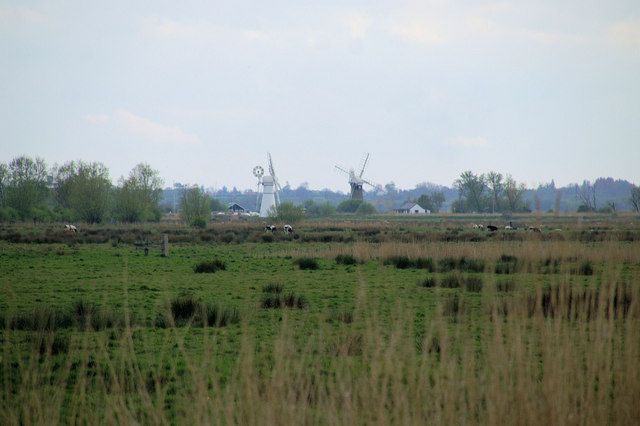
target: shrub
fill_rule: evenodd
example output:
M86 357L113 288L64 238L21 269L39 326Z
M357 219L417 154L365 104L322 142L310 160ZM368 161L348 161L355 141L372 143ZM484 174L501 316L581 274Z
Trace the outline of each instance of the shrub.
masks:
M469 276L464 280L465 288L466 290L472 292L481 292L483 287L483 282L481 278L477 276Z
M418 258L414 260L414 267L417 269L425 269L429 271L427 272L434 272L435 270L435 265L433 259L429 258Z
M201 217L197 217L191 221L191 226L195 228L201 229L205 229L207 226L207 220Z
M356 258L353 255L349 254L340 254L336 256L335 260L337 264L348 265L355 265L357 262Z
M302 309L306 308L307 304L308 304L305 295L297 295L292 292L290 292L284 296L284 305L291 308L295 308Z
M441 280L441 287L446 288L459 288L461 284L462 280L461 276L459 274L455 273L451 273L447 275Z
M199 263L194 266L194 271L197 273L214 273L220 270L226 270L226 263L218 259L215 259L211 261L204 261Z
M282 293L284 288L283 284L277 283L270 283L264 286L263 285L262 291L265 293Z
M283 305L282 295L278 293L269 293L264 295L263 299L261 304L263 308L268 309L277 308L281 308Z
M319 269L319 264L317 260L318 259L306 257L300 257L302 258L298 258L293 262L302 270L315 270Z
M417 285L421 287L429 288L436 287L437 285L437 281L435 277L428 277L418 281Z
M496 290L499 292L510 292L514 290L515 288L515 282L512 280L501 280L496 283Z

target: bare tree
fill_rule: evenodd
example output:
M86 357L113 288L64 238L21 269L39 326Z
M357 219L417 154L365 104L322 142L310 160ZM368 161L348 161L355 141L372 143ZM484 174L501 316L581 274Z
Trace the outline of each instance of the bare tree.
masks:
M631 193L630 202L633 208L636 212L640 212L640 187L636 186L635 186L631 189Z
M589 211L595 211L597 207L596 200L595 185L586 179L581 185L575 185L576 196L582 204Z
M492 199L492 212L495 213L496 209L500 209L499 202L504 188L503 181L502 183L503 178L502 174L492 171L487 174L486 178L487 184L491 193Z
M510 212L516 212L514 211L524 210L526 206L523 200L523 196L526 190L526 186L523 183L519 184L509 175L507 175L504 185L505 199L507 203L507 207Z

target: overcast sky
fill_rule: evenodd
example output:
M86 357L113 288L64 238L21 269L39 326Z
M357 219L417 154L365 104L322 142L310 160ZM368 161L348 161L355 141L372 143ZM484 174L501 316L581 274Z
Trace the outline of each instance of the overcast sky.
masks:
M253 166L266 164L266 152L271 151L279 179L294 186L307 181L310 187L348 190L347 179L333 170L333 165L357 166L366 151L372 154L365 176L377 183L393 182L406 189L424 181L448 185L466 168L480 173L496 169L530 185L555 179L559 185L606 175L640 182L640 1L565 0L505 1L234 1L0 1L0 162L22 154L44 157L50 164L76 159L106 163L114 181L142 161L159 170L166 182L198 183L207 186L254 187Z

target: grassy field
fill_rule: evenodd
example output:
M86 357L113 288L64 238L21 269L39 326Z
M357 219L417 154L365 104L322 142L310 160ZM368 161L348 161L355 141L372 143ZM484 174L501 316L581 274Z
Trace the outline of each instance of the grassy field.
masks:
M542 232L500 230L493 234L471 228L471 223L505 224L501 218L440 216L423 220L315 221L298 225L294 236L264 234L260 222L215 223L202 231L174 225L80 227L79 235L65 235L58 225L6 225L0 228L0 314L4 327L0 334L0 424L100 423L187 424L201 423L280 424L499 424L639 424L640 415L640 223L635 216L520 216L513 219L516 224L541 226ZM162 258L156 243L162 233L170 234L171 256ZM141 247L150 242L148 257Z

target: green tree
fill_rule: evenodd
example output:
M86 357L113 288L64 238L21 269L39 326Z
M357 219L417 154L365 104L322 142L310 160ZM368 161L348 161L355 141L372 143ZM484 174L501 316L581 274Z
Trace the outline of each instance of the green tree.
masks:
M193 225L201 223L207 223L210 217L211 211L211 197L205 193L203 189L199 187L194 187L189 189L184 190L181 197L180 212L185 222L193 226Z
M288 223L296 223L304 218L304 210L302 206L296 205L290 202L283 202L277 207L277 212L273 218L276 220Z
M0 208L5 207L6 205L6 194L7 188L9 181L9 169L5 163L0 163Z
M161 214L159 204L162 188L162 181L157 170L152 169L149 165L141 163L135 166L130 173L127 179L121 178L119 187L117 188L115 196L115 216L120 220L126 222L133 222L153 220L159 220Z
M459 179L454 182L454 186L458 189L460 198L464 200L466 207L466 211L479 212L484 211L485 203L486 179L483 174L477 175L470 171L466 171L461 174Z
M312 200L308 200L304 202L305 213L307 217L326 217L331 216L336 213L336 208L328 202L321 203L317 203Z
M417 198L414 202L418 204L425 209L432 212L436 212L440 211L441 207L445 200L444 194L440 191L429 194L424 194Z
M6 179L5 198L6 205L15 209L23 220L27 218L35 217L36 210L44 208L44 203L48 196L49 192L47 185L47 167L45 161L39 158L33 159L25 156L21 156L13 159L9 164L5 171L7 175Z
M227 210L227 208L220 200L213 198L211 198L211 211L218 212Z
M79 219L88 223L99 223L105 220L109 209L112 186L108 169L101 163L85 163L81 161L67 163L58 169L55 178L54 188L56 199L61 207L72 210Z
M337 206L337 212L344 213L355 213L360 206L363 202L363 200L352 199L348 199L343 201Z
M356 215L364 216L367 215L375 214L377 212L376 211L375 207L371 204L365 201L361 202L356 211Z
M527 211L527 206L523 199L524 194L526 190L526 186L522 183L518 184L510 175L507 175L504 184L504 190L506 206L507 210L510 212Z

